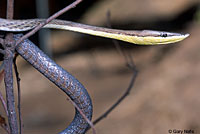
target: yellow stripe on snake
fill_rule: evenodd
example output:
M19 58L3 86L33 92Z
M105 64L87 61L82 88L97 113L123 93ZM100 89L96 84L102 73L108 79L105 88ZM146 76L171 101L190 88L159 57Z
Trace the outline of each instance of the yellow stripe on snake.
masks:
M83 33L97 36L115 39L119 40L136 44L147 45L167 44L172 43L178 42L188 37L189 35L190 34L185 34L166 32L161 31L145 30L140 31L138 30L122 30L112 29L101 27L92 26L73 22L69 21L59 20L55 19L50 22L50 23L46 24L43 28L49 28L66 30ZM27 31L32 29L41 23L45 21L44 19L37 19L17 20L9 20L0 18L0 30L3 31L18 32Z

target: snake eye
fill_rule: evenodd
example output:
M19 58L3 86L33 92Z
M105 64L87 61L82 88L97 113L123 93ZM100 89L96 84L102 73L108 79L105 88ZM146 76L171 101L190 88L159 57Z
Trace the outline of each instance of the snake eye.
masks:
M167 33L161 33L161 35L159 36L163 37L167 37L168 36Z

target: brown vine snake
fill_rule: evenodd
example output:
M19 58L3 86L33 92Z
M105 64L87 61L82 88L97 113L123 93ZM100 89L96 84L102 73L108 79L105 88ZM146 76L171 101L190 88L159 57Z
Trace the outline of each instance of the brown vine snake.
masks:
M153 45L174 43L182 40L188 37L189 35L190 34L185 34L166 32L161 31L145 30L140 31L134 30L119 30L106 28L93 26L77 23L69 21L59 20L55 19L43 27L44 28L50 28L66 30L78 32L93 35L98 36L115 39L136 44ZM17 32L25 31L33 29L35 27L41 23L44 22L44 19L38 19L18 20L9 20L0 18L0 30L4 31Z

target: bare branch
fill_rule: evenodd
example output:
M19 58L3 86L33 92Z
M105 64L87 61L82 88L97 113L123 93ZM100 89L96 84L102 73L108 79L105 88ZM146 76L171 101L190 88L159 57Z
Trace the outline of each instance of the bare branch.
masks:
M14 7L14 0L7 0L7 19L13 19Z
M4 79L6 91L7 104L8 112L8 116L9 114L8 118L11 134L18 134L18 130L17 119L15 108L15 101L14 99L13 84L12 64L13 60L12 55L9 50L5 50L6 52L6 54L4 60L4 65L5 75Z
M116 103L115 103L102 115L97 119L94 121L94 124L98 123L99 121L106 117L107 117L108 114L122 102L126 97L127 96L128 96L133 86L137 75L137 71L134 72L129 85L124 94L118 99Z
M4 42L3 45L5 48L4 61L4 67L5 75L4 79L6 91L7 106L8 112L8 120L10 128L10 133L13 134L18 134L18 128L16 112L15 107L14 91L13 84L13 75L12 68L13 58L15 47L15 43L13 40L13 35L12 33L8 33L6 37L7 42ZM7 0L7 19L13 19L14 4L14 0Z

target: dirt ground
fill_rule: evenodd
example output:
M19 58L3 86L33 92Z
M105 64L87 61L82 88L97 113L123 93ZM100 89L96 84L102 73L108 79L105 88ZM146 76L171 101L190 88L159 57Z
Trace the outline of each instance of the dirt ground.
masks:
M186 130L198 134L200 130L200 121L198 118L200 111L200 92L199 88L200 76L200 52L199 38L200 32L200 25L196 22L190 22L184 30L190 33L190 37L179 43L173 44L166 46L139 46L135 49L125 50L132 54L136 66L139 72L131 92L123 102L110 114L98 124L95 127L98 134L169 134L171 129L174 134L178 130ZM126 67L124 59L115 49L95 49L92 51L84 51L67 54L55 59L56 62L76 77L88 90L93 102L94 110L93 120L99 116L123 94L128 86L133 72ZM74 115L74 108L67 100L65 94L32 67L25 61L19 57L18 62L21 80L22 96L22 110L24 134L54 134L65 128L71 121ZM112 43L111 41L106 40L107 42ZM0 130L0 133L5 133ZM92 133L90 130L88 133Z

